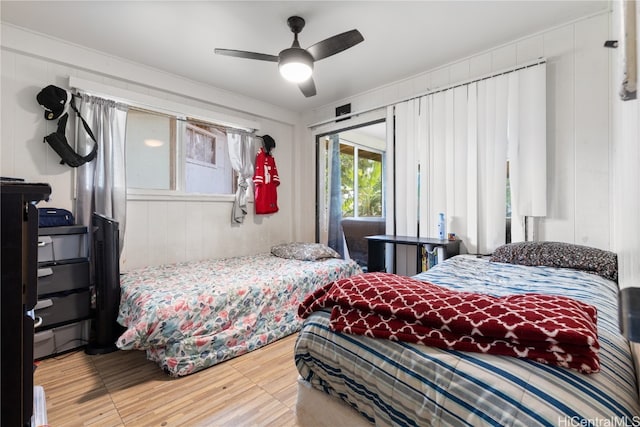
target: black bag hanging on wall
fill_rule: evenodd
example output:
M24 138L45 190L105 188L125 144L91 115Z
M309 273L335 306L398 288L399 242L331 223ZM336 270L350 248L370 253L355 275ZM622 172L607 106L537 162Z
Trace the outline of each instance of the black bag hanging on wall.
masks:
M93 160L96 156L97 152L97 143L95 143L91 152L85 156L81 156L74 151L72 147L68 143L65 135L65 131L68 114L66 113L58 120L58 127L57 131L45 137L43 142L47 142L61 158L60 164L66 164L72 167L78 167ZM89 130L89 134L95 142L93 135Z
M56 86L50 85L40 91L37 96L37 101L45 110L45 119L49 120L53 120L59 117L57 130L44 138L43 142L47 142L61 158L60 164L66 164L72 167L78 167L93 160L97 154L97 142L92 131L74 104L73 100L74 96L69 92ZM81 156L68 144L65 134L68 115L65 111L68 103L82 121L85 130L95 143L90 153L85 156Z

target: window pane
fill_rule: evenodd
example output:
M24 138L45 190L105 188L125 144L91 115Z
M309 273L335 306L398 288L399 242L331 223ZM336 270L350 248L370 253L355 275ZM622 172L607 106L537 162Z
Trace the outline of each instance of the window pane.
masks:
M209 132L199 128L188 126L185 133L186 157L188 162L199 163L205 166L215 166L215 154L217 139L215 135Z
M171 168L171 159L172 143L171 134L172 118L135 110L129 110L127 117L126 134L126 162L127 186L131 188L156 189L172 189Z
M342 203L342 217L354 217L355 213L355 209L354 200L355 196L354 179L354 148L347 145L341 144L340 147L340 162Z
M357 172L358 178L358 215L362 217L377 217L382 216L382 155L379 153L375 153L360 149L358 151L358 168Z
M200 123L189 122L186 127L184 138L184 143L186 147L185 166L185 191L189 193L216 194L231 194L235 192L235 176L229 159L226 133L216 127Z
M176 190L181 192L205 194L233 194L236 190L236 175L231 166L228 153L226 130L216 125L188 120L179 126L176 118L152 112L130 109L128 113L126 135L126 154L127 184L128 188L170 190ZM176 182L180 182L178 189Z

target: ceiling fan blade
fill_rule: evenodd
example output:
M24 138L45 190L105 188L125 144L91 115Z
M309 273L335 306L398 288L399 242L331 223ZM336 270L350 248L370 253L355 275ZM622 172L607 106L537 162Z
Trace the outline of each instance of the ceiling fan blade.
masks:
M313 57L315 61L317 61L341 52L363 41L364 39L360 32L354 29L334 36L319 42L306 49Z
M305 81L298 84L299 87L305 97L311 97L316 95L316 89L314 81L312 77L311 77Z
M266 61L274 62L278 62L279 58L278 56L252 52L235 50L227 49L220 49L216 48L215 53L217 54L236 57L250 59Z

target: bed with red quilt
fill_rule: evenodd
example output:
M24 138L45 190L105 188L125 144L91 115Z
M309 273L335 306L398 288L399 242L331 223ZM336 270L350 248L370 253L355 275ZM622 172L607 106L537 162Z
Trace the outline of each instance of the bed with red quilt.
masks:
M301 304L298 315L306 319L296 344L295 359L303 384L298 390L317 390L347 405L358 420L379 425L496 425L523 426L594 425L598 422L616 422L610 425L631 425L640 422L637 381L629 343L619 332L617 304L618 287L613 272L581 267L585 260L566 268L535 265L530 254L525 259L496 262L465 256L454 257L412 278L382 273L368 273L337 281L316 291ZM299 399L298 413L313 414L314 399ZM314 422L319 422L323 416L317 413Z

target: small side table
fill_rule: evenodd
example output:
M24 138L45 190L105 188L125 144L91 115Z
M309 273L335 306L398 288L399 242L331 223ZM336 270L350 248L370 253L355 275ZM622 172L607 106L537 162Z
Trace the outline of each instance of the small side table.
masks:
M429 252L433 251L436 247L442 248L444 260L445 259L459 254L460 240L444 240L432 238L405 236L387 235L374 235L365 237L368 241L368 257L367 268L369 272L386 271L385 264L385 244L390 243L395 244L410 245L418 247L425 247ZM416 260L417 272L421 272L421 258L419 253ZM395 274L395 265L393 271Z

